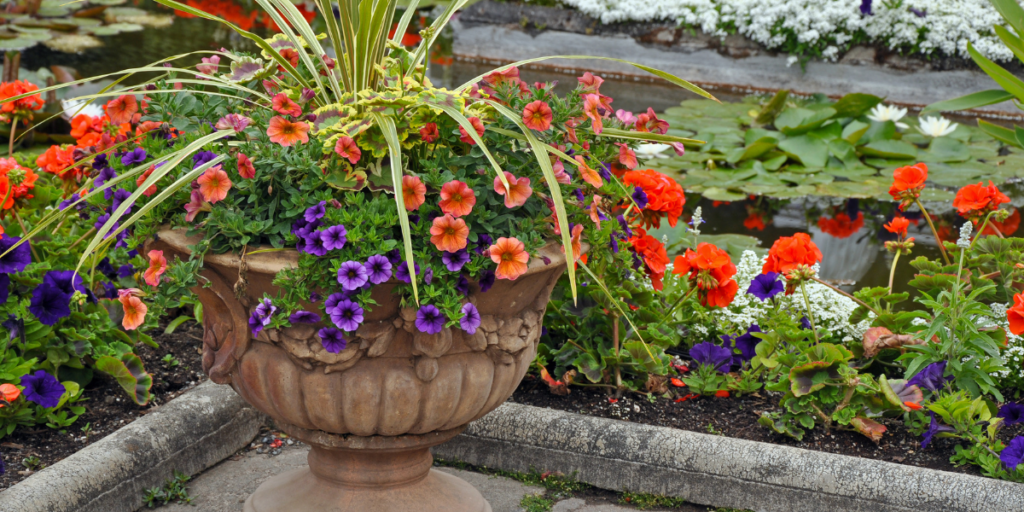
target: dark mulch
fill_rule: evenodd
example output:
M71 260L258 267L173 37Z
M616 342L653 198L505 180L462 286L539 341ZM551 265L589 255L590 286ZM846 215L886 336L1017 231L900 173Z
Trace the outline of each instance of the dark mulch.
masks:
M590 388L573 387L570 396L558 396L551 394L544 383L532 375L528 375L509 401L588 415L730 437L790 446L844 455L863 457L915 466L980 476L980 471L974 466L957 467L948 462L958 441L951 439L936 439L924 451L920 447L920 436L915 436L897 420L880 420L888 429L878 445L859 433L834 429L828 433L820 426L807 434L802 442L772 432L756 422L762 411L779 411L777 394L764 392L737 398L702 397L677 403L673 400L659 397L652 403L645 395L628 394L615 403L610 403L609 396L603 391ZM1017 435L1024 435L1024 424L1002 429L1000 437L1005 442Z
M78 403L86 407L86 412L73 424L64 431L55 430L42 425L31 428L19 428L15 433L0 440L0 454L6 464L7 471L0 479L0 492L28 477L33 472L22 465L27 457L37 457L41 465L48 466L103 438L162 404L166 403L206 379L201 363L202 327L191 322L182 325L169 335L160 330L149 333L160 346L156 349L140 344L135 351L144 362L154 381L151 391L153 398L147 406L141 407L135 404L114 380L99 372L86 387L84 395L88 400ZM169 353L180 363L176 366L167 366L161 359Z

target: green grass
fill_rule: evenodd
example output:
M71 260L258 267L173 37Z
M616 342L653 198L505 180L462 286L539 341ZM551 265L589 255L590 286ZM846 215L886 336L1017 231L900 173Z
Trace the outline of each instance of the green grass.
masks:
M460 461L435 458L435 465L477 472L490 475L508 478L530 485L539 486L545 488L547 492L545 496L555 499L562 499L574 496L578 492L589 489L590 485L575 479L573 475L567 476L560 473L549 472L545 473L532 469L527 473L492 469L484 466L476 466Z
M641 510L646 510L651 508L660 507L667 508L684 506L687 503L685 499L644 493L636 493L625 491L620 494L619 503L633 506Z
M520 503L519 506L527 512L547 512L551 510L554 504L554 500L548 498L542 495L528 495L523 498Z

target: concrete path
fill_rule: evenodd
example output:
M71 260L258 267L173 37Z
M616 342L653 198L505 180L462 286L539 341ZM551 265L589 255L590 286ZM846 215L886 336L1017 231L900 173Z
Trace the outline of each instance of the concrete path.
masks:
M193 477L188 484L189 495L194 498L191 505L170 505L158 508L162 512L237 512L242 510L245 499L266 479L279 473L304 466L309 448L305 445L283 446L279 455L258 454L251 449L230 457L204 472ZM458 476L478 489L492 506L494 512L519 512L524 510L518 505L525 496L543 494L544 488L526 485L511 479L449 468L438 469ZM595 498L571 498L556 502L551 512L622 512L637 510L609 503L607 499ZM706 510L705 507L694 507L680 510Z

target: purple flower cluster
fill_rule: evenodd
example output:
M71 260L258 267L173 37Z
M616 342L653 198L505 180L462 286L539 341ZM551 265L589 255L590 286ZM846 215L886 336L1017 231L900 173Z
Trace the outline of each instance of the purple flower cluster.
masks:
M341 330L350 332L357 330L362 323L364 318L364 310L360 305L350 300L342 294L337 293L331 295L325 303L325 310L330 317L332 322Z
M1024 436L1017 436L1010 441L1000 454L1000 461L1006 466L1008 470L1013 471L1024 462Z
M214 153L209 151L201 151L194 154L193 157L193 170L209 162L218 156Z
M727 335L722 337L725 344L735 350L739 350L740 354L733 354L731 364L734 366L739 366L743 363L751 360L756 354L755 347L761 340L752 334L762 332L761 328L756 324L752 324L744 334L733 337Z
M403 260L399 260L399 261L395 269L395 277L400 281L408 284L411 283L411 277L410 277L407 263ZM418 263L415 263L415 272L418 276L420 273L420 267Z
M346 348L347 342L343 336L343 333L337 329L332 327L326 327L318 330L318 335L321 339L322 345L327 352L337 354Z
M389 280L392 274L392 265L389 259L383 255L374 255L369 257L364 266L367 273L369 282L375 284L380 284Z
M367 284L369 280L369 273L364 265L356 261L349 260L341 264L337 272L337 280L342 285L342 289L346 291L355 291Z
M321 257L326 255L329 251L343 248L347 241L347 229L342 225L334 225L323 230L319 230L323 223L322 219L326 213L326 201L322 201L304 211L303 217L293 223L291 231L298 239L296 247L299 252L304 252Z
M690 357L699 364L712 367L719 372L727 372L732 362L733 355L730 349L722 347L710 342L703 342L692 347L689 352Z
M438 334L443 328L446 320L436 306L430 305L423 305L417 312L415 325L419 331L429 334Z
M941 424L936 419L935 414L933 411L930 415L930 423L929 427L922 435L923 439L921 443L921 449L926 448L931 442L936 435L942 432L951 432L955 430L954 428Z
M53 326L61 319L70 315L70 301L76 291L83 293L94 301L95 299L85 286L81 276L71 271L49 271L44 276L43 280L33 291L28 310L40 320L44 325Z
M258 304L250 316L248 321L253 337L256 337L264 328L270 324L272 315L277 311L277 307L273 305L269 298L264 298L262 302Z
M26 400L37 404L45 408L51 408L56 407L59 403L60 399L66 391L65 386L60 383L57 378L43 370L38 370L32 374L21 376L21 383L24 388L23 393Z
M299 310L291 314L288 319L290 323L306 323L315 324L321 321L321 316L314 312Z
M125 166L130 166L142 163L147 159L147 153L143 148L138 147L124 154L121 158L121 163Z
M748 288L747 293L753 295L762 301L765 301L774 297L785 290L785 285L779 278L779 274L775 272L769 272L755 277Z
M943 377L947 364L946 360L941 362L933 363L927 366L907 382L907 385L916 385L920 388L927 389L933 392L937 392L943 388L945 383L953 380L953 376Z

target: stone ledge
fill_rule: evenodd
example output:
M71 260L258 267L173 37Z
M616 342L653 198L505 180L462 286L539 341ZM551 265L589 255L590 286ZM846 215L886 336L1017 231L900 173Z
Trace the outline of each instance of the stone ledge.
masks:
M110 435L59 462L40 471L0 494L0 512L132 512L143 506L143 491L148 488L161 485L176 470L192 475L212 466L247 445L258 432L265 418L240 398L231 388L207 381Z
M991 479L803 449L593 417L511 403L507 403L471 425L463 434L433 450L436 456L496 469L523 471L559 471L601 488L658 494L679 497L694 503L770 512L816 512L836 510L851 512L1019 512L1024 509L1024 485Z

